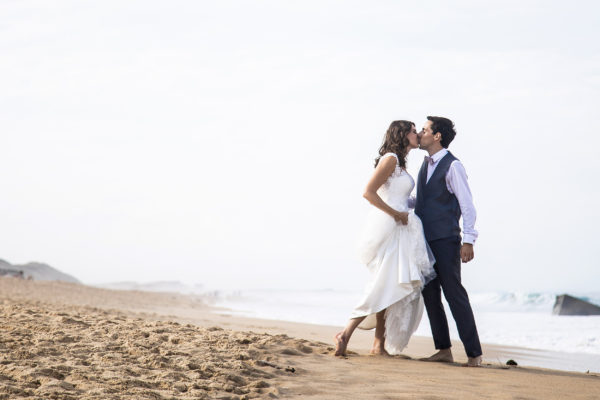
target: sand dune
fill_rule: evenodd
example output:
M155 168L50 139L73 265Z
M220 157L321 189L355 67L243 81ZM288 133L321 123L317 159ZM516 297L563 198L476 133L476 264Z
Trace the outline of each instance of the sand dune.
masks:
M15 275L19 272L23 272L23 277L33 279L39 281L61 281L75 283L80 283L76 278L46 264L37 262L30 262L26 264L16 264L14 265L4 260L0 259L0 275Z
M435 364L392 357L365 356L372 333L359 332L350 347L358 352L341 359L333 356L329 342L336 328L276 321L253 320L223 315L197 297L129 291L115 291L59 282L35 282L3 277L0 281L0 399L255 399L288 398L303 399L597 399L600 395L600 378L595 374L571 373L531 368L510 368L487 361L484 369L463 368L458 364ZM406 354L416 357L427 354L432 350L428 339L413 338Z

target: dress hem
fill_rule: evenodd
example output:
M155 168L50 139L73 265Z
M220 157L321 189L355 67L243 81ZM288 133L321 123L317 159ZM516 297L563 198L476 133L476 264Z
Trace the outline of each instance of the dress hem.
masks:
M359 315L352 314L349 319L354 319L363 317L367 318L387 309L410 296L414 295L415 291L417 291L420 293L423 287L421 281L412 281L416 283L418 282L418 286L414 286L412 291L397 299L379 310L366 313L362 313ZM362 330L371 330L375 328L375 326L361 327L364 321L359 324L358 328ZM404 284L407 285L409 284Z

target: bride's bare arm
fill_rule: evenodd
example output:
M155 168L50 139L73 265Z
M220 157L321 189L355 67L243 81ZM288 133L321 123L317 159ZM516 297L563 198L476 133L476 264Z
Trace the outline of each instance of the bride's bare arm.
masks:
M400 222L405 225L408 223L408 212L400 212L395 210L385 203L377 193L377 191L386 181L396 168L396 158L392 156L381 159L377 166L373 175L369 181L363 195L372 205L380 209L390 215L398 222Z

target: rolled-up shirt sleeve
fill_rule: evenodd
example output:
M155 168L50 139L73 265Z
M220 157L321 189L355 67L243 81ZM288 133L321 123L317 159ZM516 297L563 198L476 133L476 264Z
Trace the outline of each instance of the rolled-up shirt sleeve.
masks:
M467 180L467 175L464 167L460 161L456 160L451 165L446 176L446 182L448 190L456 196L461 210L463 222L463 243L467 243L474 244L479 234L475 228L476 216L476 210L474 206L471 192Z

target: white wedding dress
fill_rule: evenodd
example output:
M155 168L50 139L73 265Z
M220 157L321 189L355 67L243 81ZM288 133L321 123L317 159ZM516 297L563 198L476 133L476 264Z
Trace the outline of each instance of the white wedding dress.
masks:
M423 302L421 292L424 285L436 276L433 267L435 260L425 240L421 220L410 211L407 226L396 222L393 217L373 206L369 214L366 226L359 244L359 254L362 262L366 264L371 275L363 297L351 314L351 318L367 316L358 327L362 329L373 329L376 324L375 314L385 309L385 350L391 354L399 354L406 346L411 336L419 325L423 312ZM381 161L386 157L395 157L397 162L395 171L379 189L377 193L389 206L399 211L408 211L408 199L415 185L413 178L399 166L395 153L387 153L381 157Z

